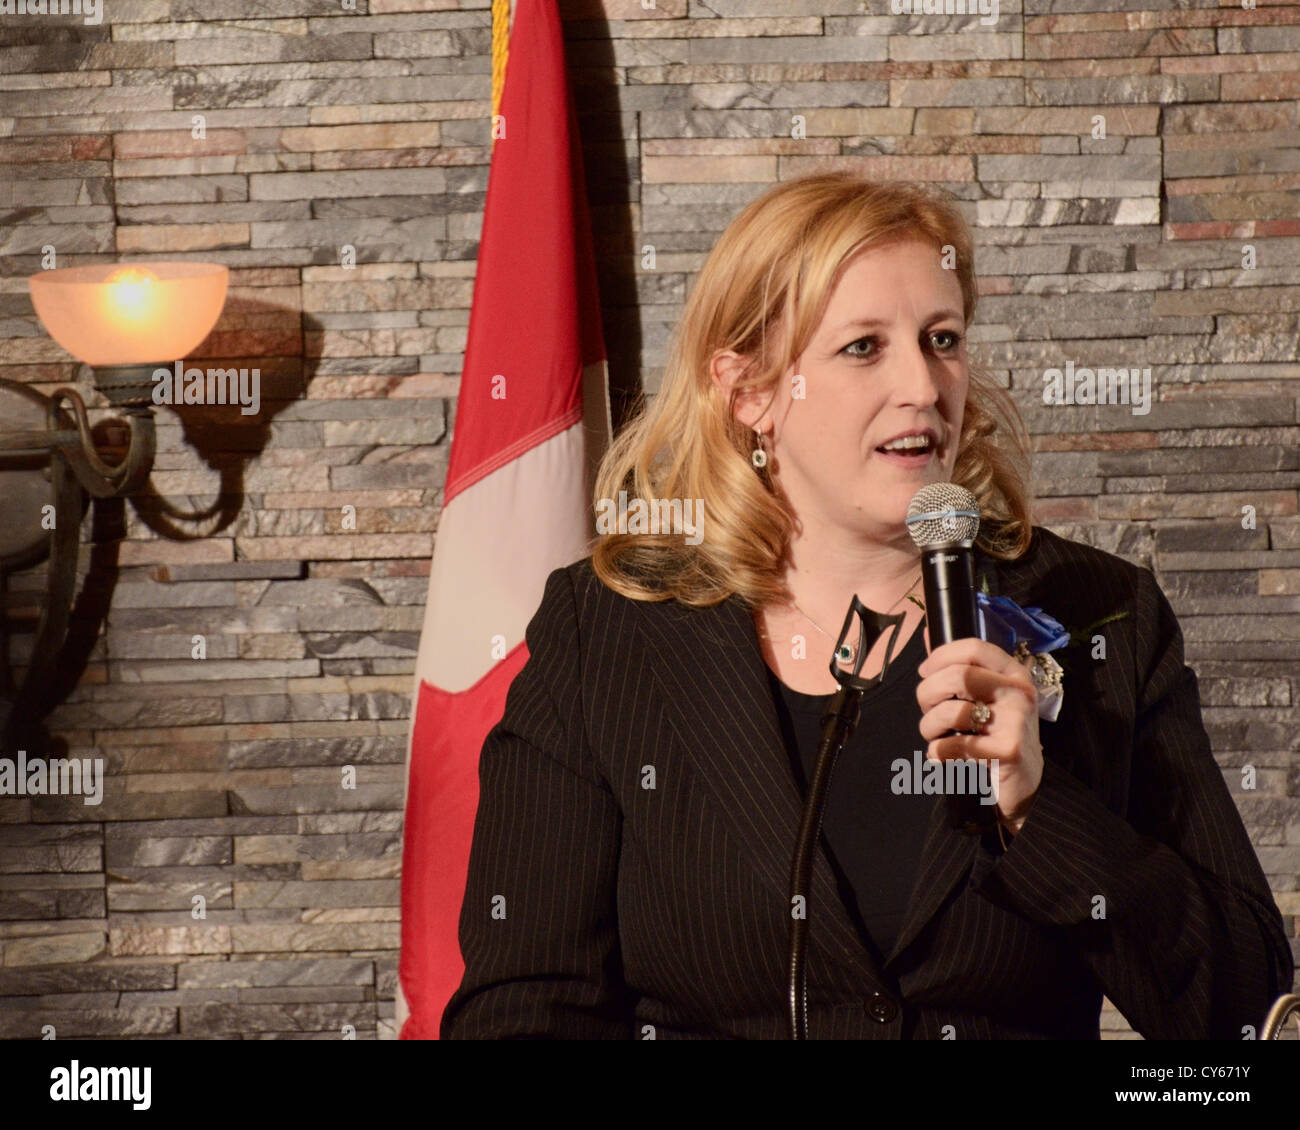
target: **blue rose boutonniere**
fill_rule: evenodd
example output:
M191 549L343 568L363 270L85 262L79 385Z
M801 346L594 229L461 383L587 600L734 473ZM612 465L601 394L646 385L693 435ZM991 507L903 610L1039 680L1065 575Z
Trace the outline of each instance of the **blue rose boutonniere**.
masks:
M997 644L1012 654L1020 642L1025 642L1031 654L1050 652L1069 645L1070 633L1055 619L1036 606L1021 608L1015 601L1003 596L992 597L981 591L976 594L981 624L981 638Z
M1056 721L1063 701L1063 679L1067 669L1049 653L1088 640L1098 626L1130 615L1126 610L1112 613L1082 628L1068 629L1036 605L1022 608L1014 601L1004 596L991 596L983 590L976 592L980 639L996 644L1026 666L1038 692L1038 715L1045 721ZM908 596L919 608L926 607L918 598Z
M996 644L1026 666L1038 691L1038 712L1041 719L1055 722L1063 702L1063 667L1048 653L1070 645L1071 633L1055 619L1036 606L1021 608L1015 601L1003 596L992 597L981 591L976 593L981 638Z

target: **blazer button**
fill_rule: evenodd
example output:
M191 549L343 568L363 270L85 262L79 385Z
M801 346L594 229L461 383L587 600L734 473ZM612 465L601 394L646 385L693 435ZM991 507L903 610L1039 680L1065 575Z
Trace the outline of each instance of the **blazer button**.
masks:
M866 1012L876 1021L882 1023L889 1023L898 1016L898 1006L891 998L879 993L873 993L870 999L865 1002Z

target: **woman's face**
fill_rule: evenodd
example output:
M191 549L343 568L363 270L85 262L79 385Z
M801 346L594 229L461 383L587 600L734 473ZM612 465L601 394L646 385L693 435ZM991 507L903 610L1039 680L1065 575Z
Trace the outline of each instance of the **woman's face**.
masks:
M779 385L771 409L756 420L745 418L763 405L751 405L741 419L769 433L777 478L807 530L811 523L834 526L879 541L907 541L905 518L910 498L925 484L951 480L969 380L961 287L954 271L942 267L939 249L923 241L910 240L864 249L843 270L822 320L804 352ZM929 429L932 446L921 454L882 452L880 447L900 435Z

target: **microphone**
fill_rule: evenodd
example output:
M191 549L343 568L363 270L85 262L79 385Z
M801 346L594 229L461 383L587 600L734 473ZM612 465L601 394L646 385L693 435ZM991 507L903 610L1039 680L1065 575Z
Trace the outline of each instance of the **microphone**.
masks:
M979 531L980 513L977 499L969 490L951 482L931 483L918 490L909 503L906 521L910 536L920 551L928 633L931 650L956 639L980 637L975 585L973 545ZM945 793L950 826L974 835L996 823L996 805L981 804L977 794ZM945 737L960 733L951 729ZM970 773L964 779L973 780Z

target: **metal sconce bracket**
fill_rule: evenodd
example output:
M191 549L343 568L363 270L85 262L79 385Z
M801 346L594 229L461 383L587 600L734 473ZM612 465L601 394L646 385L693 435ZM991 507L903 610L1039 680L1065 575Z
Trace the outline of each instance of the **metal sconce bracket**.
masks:
M96 385L119 410L130 434L126 454L116 465L105 462L95 448L84 400L75 389L61 386L48 397L22 384L0 379L0 414L17 429L0 431L0 499L9 519L0 533L0 577L48 562L44 596L32 645L31 658L20 685L14 688L9 647L9 620L7 608L0 643L0 740L7 748L19 728L34 731L53 705L51 693L75 595L81 522L88 494L98 499L127 495L145 483L153 464L157 441L150 402L153 365L95 369ZM53 527L46 517L53 506Z

